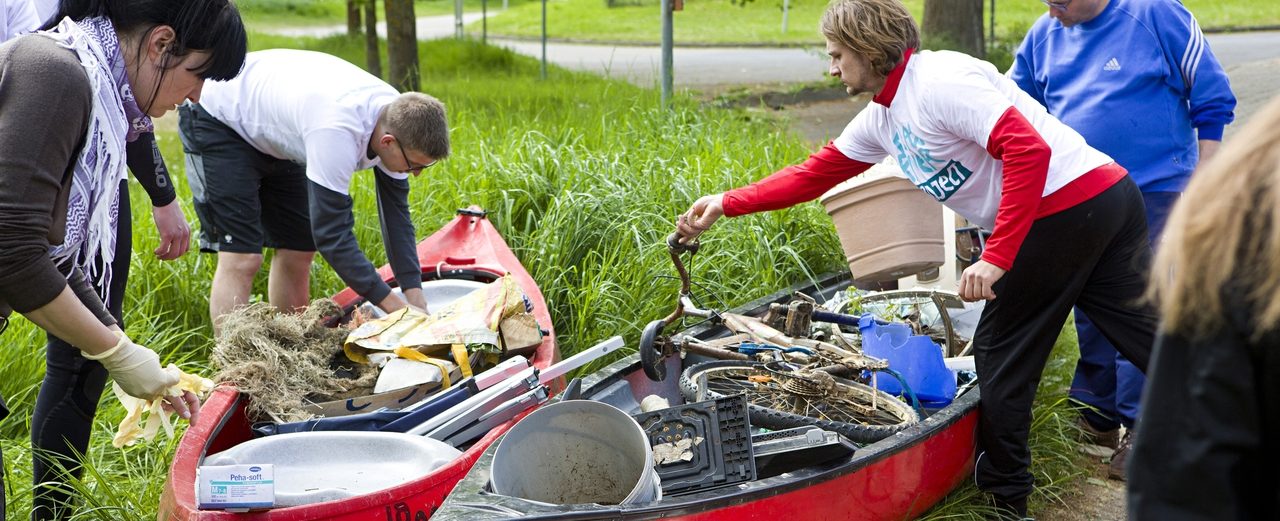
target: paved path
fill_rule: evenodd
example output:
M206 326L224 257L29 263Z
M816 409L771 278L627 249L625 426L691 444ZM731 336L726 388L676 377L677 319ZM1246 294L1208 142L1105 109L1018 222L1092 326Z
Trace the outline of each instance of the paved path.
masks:
M821 79L826 72L827 60L821 48L733 48L677 47L674 51L674 80L677 87L698 88L720 85L754 84L805 83ZM659 73L660 51L659 47L558 43L547 44L547 61L566 68L595 72L622 79L644 86L656 86ZM1280 59L1280 31L1207 35L1212 48L1226 68L1271 59ZM454 33L454 15L422 17L418 18L418 34L421 39L451 37ZM323 36L345 32L345 25L272 30L276 33L297 36ZM517 52L537 58L541 57L541 43L537 41L494 39L493 43L511 48ZM479 13L464 13L464 23L469 24L482 18ZM385 24L379 23L380 34L385 34Z
M417 32L419 39L426 40L453 36L455 31L455 17L451 15L443 15L439 16L427 16L417 18ZM346 25L333 26L292 27L269 29L272 33L286 36L301 37L323 37L346 33L347 29ZM464 13L463 18L464 25L480 20L482 16L478 13ZM378 35L386 37L386 27L385 20L377 23Z
M802 49L794 48L727 48L677 47L674 51L674 81L677 86L696 88L704 86L749 83L799 83L817 81L826 74L827 60L821 48ZM656 85L659 72L660 48L648 47L549 43L547 50L548 61L567 68L598 72L646 86ZM1208 35L1210 46L1226 68L1262 60L1280 58L1280 32L1245 33ZM536 57L542 56L540 42L494 40L497 44L507 46L520 53Z

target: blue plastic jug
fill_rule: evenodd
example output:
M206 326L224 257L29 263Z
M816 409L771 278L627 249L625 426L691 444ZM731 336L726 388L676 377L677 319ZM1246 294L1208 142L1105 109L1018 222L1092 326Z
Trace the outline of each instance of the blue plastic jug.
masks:
M941 348L927 336L913 334L909 325L898 323L881 323L872 314L865 314L859 321L863 349L866 355L887 360L891 369L900 373L923 406L935 408L947 405L954 399L957 390L955 375L945 366ZM875 382L878 389L894 395L902 395L903 391L898 379L884 373L876 376Z

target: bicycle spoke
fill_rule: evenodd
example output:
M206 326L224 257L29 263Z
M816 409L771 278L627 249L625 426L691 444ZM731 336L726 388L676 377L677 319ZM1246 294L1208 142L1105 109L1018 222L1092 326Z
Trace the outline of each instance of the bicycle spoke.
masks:
M704 381L710 396L721 396L745 393L750 403L765 408L832 422L877 426L892 426L912 421L914 417L900 413L904 408L897 399L886 395L878 397L879 406L872 407L872 391L840 383L826 395L805 396L786 389L774 375L751 368L718 368L698 373L697 380ZM896 409L889 408L896 405Z

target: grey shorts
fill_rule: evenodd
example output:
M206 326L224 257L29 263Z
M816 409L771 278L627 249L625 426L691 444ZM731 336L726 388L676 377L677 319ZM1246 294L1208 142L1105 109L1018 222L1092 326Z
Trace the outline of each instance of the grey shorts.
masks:
M312 251L316 249L311 229L305 166L292 161L272 157L257 150L229 127L216 119L196 103L179 106L179 131L186 158L186 172L193 196L195 210L201 226L198 238L200 250L207 252L260 253L266 248Z

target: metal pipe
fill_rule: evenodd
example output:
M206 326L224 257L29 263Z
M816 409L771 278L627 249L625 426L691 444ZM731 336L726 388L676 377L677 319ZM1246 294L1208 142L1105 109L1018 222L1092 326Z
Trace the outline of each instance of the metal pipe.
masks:
M781 32L785 34L788 30L789 0L783 0L783 12L782 17Z
M542 0L541 4L542 16L542 40L541 73L541 80L547 80L547 0Z
M672 98L673 84L673 0L661 0L662 34L661 51L662 55L661 68L661 103L663 107L669 107Z
M990 33L987 44L990 46L994 45L996 40L995 29L996 0L990 0L990 13L989 17Z
M703 318L710 318L715 315L715 312L710 310L702 310L695 307L688 295L682 295L680 299L680 303L683 311L682 314Z
M460 39L464 37L463 10L463 0L455 0L454 4L455 18L455 38Z

